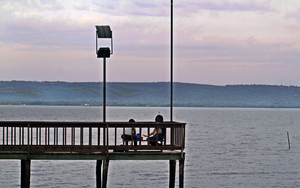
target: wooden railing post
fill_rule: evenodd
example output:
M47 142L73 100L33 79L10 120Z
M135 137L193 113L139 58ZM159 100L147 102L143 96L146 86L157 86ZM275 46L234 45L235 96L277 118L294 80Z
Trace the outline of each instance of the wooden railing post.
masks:
M22 142L21 135L21 127L19 127L19 145L21 145L21 140Z
M74 146L75 144L75 128L72 124L71 133L71 145Z
M36 145L38 145L38 134L39 136L38 131L38 125L36 128Z
M41 133L41 127L39 127L39 145L43 144L41 142L41 136L42 138Z
M92 129L90 125L89 127L89 146L93 145L92 144Z
M100 140L101 136L100 135L100 126L98 124L98 146L100 146Z
M53 134L54 140L53 141L55 146L56 144L56 129L54 125L53 128Z
M22 127L22 145L24 145L24 127Z
M181 132L181 145L180 143L181 149L181 160L183 157L184 143L184 126L182 123Z
M28 143L26 144L28 144L27 153L27 157L29 160L30 152L30 146L29 148L30 142L29 143L30 139L30 134L29 127L30 127L28 123L28 132L27 130L28 134L27 135L28 139Z
M106 149L106 158L108 162L109 152L109 130L108 132L109 128L108 130L108 124L106 124L106 137L107 141L105 142L107 142ZM108 167L108 164L107 165Z
M81 124L80 131L80 146L83 146L83 126Z
M174 143L174 127L172 124L170 132L171 136L171 144L170 142L171 146L172 146L176 145Z

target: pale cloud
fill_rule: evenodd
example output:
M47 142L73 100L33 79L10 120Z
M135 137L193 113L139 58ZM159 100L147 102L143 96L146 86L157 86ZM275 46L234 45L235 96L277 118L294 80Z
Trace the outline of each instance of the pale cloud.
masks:
M114 43L114 53L109 61L108 68L108 76L110 81L168 81L169 77L170 41L170 1L153 0L149 1L132 0L128 1L120 0L82 1L78 0L66 1L62 0L52 1L43 0L11 1L0 1L1 12L0 39L2 70L0 79L13 79L13 75L23 75L14 79L41 80L55 80L63 79L71 81L97 81L101 80L100 60L95 57L95 25L110 25L113 31ZM275 0L183 0L174 2L174 58L176 74L176 81L217 84L235 83L234 79L243 83L277 83L276 74L282 79L300 80L297 76L295 69L299 67L300 38L299 34L300 30L300 4L298 0L279 1ZM8 74L9 70L15 70L21 74ZM47 75L47 69L52 73Z
M293 11L289 11L289 12L285 14L285 18L289 20L293 20L298 22L299 20L300 22L300 8L298 8L298 9Z
M194 5L195 5L201 9L202 10L208 10L227 11L271 11L270 6L268 3L268 1L252 1L244 0L240 1L234 0L225 1L215 0L210 0L208 1L198 1L194 3ZM190 6L193 5L193 4L188 5Z

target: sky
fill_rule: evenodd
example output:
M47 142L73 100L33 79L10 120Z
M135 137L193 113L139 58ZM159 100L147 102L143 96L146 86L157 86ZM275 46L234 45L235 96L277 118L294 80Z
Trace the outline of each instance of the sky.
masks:
M160 0L144 1L136 0L14 0L0 0L0 81L17 80L38 81L97 82L103 82L103 59L96 58L96 30L95 25L109 25L113 33L113 53L110 58L106 58L106 82L170 82L170 1ZM174 30L174 38L173 81L191 83L219 85L249 84L286 85L300 86L300 0L173 0ZM97 45L110 47L110 43L100 38Z

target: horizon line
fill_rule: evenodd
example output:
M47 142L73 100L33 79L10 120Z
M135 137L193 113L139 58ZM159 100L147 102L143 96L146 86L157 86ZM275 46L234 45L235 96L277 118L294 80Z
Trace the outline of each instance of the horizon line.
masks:
M250 84L227 84L223 85L215 84L206 84L202 83L184 82L176 81L172 83L174 84L175 83L186 84L203 85L214 86L218 86L222 87L227 86L264 86L273 86L292 87L300 87L300 86L294 85L288 85L278 84L280 85L272 84L254 84L256 83ZM5 80L0 80L0 82L35 82L42 83L47 82L56 83L54 82L61 83L103 83L103 81L58 81L60 80L54 81L42 81L24 80L9 80L11 81ZM153 82L147 81L140 81L133 82L125 81L123 82L114 81L105 83L170 83L170 81L151 81Z

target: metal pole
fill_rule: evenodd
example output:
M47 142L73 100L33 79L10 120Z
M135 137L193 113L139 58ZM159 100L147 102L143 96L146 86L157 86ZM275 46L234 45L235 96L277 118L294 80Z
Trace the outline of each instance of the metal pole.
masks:
M98 36L97 31L96 30L96 53L97 55L98 46L97 42L98 43L97 37L98 39L97 35Z
M171 99L170 104L170 120L172 123L173 119L173 0L171 0L171 68L170 72L171 78L171 86L170 90L171 93L170 96L171 94L170 101Z
M103 60L103 122L106 122L106 58L104 55ZM105 143L106 139L105 128L103 128L103 145L105 145Z
M290 150L290 145L289 132L287 132L288 144Z
M106 57L104 57L103 60L103 122L106 122Z

